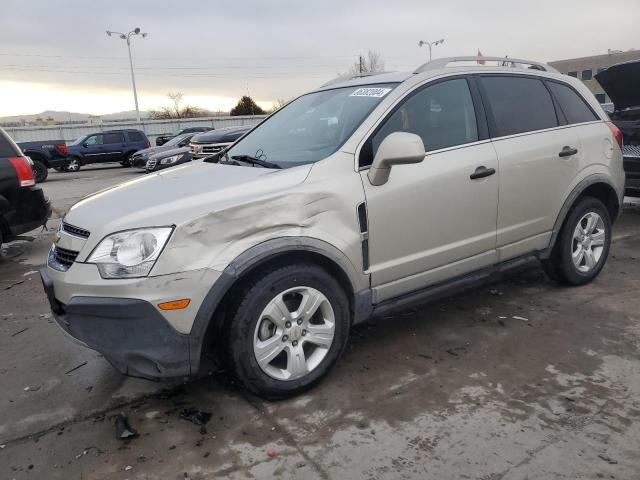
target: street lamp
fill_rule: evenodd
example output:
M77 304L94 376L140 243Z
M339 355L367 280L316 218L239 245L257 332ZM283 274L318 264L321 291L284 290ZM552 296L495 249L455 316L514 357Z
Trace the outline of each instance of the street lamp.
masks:
M141 33L141 29L137 26L135 29L125 34L125 33L118 32L107 30L106 33L108 36L117 35L121 39L126 40L128 50L130 65L133 90L135 105L137 122L141 122L138 102L134 72L132 60L131 49L131 37L138 35L141 35L143 39L149 34L145 33Z
M418 47L422 47L426 45L429 47L429 61L433 60L432 59L432 47L444 43L444 39L441 39L431 42L420 40L418 43Z

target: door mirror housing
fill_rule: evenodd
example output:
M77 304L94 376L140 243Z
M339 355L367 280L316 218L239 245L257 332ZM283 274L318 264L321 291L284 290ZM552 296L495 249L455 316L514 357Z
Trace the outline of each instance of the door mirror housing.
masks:
M394 132L389 135L381 142L368 173L368 177L371 184L376 186L385 184L388 181L392 165L413 164L422 162L426 154L424 144L420 136L406 132Z
M88 144L85 142L86 143L82 143L83 148L88 148Z

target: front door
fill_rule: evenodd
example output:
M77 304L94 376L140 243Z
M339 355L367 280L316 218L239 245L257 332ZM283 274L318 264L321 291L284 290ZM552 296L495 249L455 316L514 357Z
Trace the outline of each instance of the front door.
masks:
M455 78L423 86L409 95L377 129L363 149L373 157L382 140L392 132L403 131L418 134L423 140L427 153L422 163L393 166L388 183L380 186L370 185L366 170L361 170L368 211L369 227L370 275L376 303L436 283L491 265L496 261L496 225L498 201L498 164L495 150L486 135L480 134L470 87L467 78Z

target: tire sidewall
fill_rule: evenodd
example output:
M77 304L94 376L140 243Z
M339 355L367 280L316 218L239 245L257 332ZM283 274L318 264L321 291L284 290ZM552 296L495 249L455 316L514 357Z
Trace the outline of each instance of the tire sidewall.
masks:
M601 201L597 199L589 197L582 200L571 212L567 218L562 234L561 243L561 267L568 280L575 285L580 285L585 284L593 280L600 272L603 268L607 260L611 243L612 230L611 219L608 211ZM580 272L574 264L572 258L573 234L578 222L583 216L590 212L596 212L603 220L605 225L606 233L605 242L602 254L595 268L588 272Z
M251 391L266 398L283 398L300 393L314 385L327 373L343 351L348 338L350 322L350 314L348 300L339 283L324 270L314 265L295 265L280 269L266 275L247 291L245 298L239 299L240 303L236 309L231 323L229 343L231 360L238 377ZM268 303L278 294L288 289L302 286L315 288L324 294L331 304L335 317L335 331L333 343L327 354L316 368L306 376L295 380L285 381L273 378L263 371L256 360L253 348L254 334L260 315Z
M42 162L38 160L33 160L34 166L34 175L36 183L41 183L47 180L48 174L48 170L46 165Z

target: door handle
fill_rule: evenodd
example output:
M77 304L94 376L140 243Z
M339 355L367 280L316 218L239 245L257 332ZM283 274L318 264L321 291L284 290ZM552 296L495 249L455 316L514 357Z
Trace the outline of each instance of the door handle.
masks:
M559 157L563 158L575 155L578 153L578 149L574 147L565 146L559 153Z
M488 177L492 175L496 172L494 168L487 168L484 166L480 166L476 168L476 170L470 175L470 179L474 180L477 179Z

